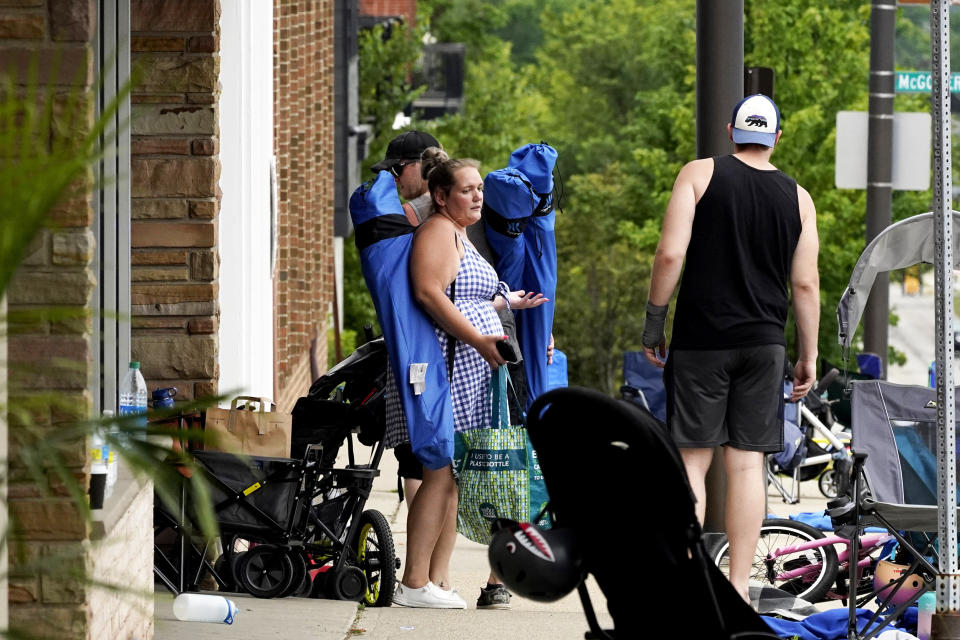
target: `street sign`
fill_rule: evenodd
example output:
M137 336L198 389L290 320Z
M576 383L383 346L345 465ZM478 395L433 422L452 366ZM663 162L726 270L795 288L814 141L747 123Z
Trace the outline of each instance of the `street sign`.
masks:
M895 74L895 91L899 93L929 93L932 88L931 72L913 71L897 71ZM960 93L960 73L951 73L950 91L953 93Z
M932 120L929 112L898 112L894 114L893 133L893 165L892 186L894 190L926 190L930 188L930 176ZM839 111L836 118L835 186L840 189L865 189L867 185L867 148L868 112Z

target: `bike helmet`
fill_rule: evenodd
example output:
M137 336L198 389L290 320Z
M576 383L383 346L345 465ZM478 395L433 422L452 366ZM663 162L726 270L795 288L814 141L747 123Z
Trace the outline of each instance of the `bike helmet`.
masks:
M559 528L544 530L531 523L520 523L505 519L497 519L492 526L493 534L488 551L491 568L508 589L523 597L542 602L553 602L570 593L583 579L582 560L575 533L571 529Z
M874 576L874 589L878 591L877 597L879 601L886 601L889 597L889 604L897 606L915 599L924 586L924 579L919 574L912 574L906 577L897 591L893 593L894 583L903 577L909 569L909 565L897 564L888 560L880 560L877 565Z

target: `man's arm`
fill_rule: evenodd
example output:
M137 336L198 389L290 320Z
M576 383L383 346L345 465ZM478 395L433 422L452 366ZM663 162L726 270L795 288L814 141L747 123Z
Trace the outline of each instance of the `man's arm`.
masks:
M816 213L812 199L806 190L798 186L798 197L802 228L791 266L791 287L797 330L798 359L795 369L794 386L791 401L801 398L810 390L816 379L816 362L818 350L817 344L820 312L819 277L817 264L819 245L816 223Z
M655 312L659 315L654 333L663 333L662 322L666 314L666 308L679 281L686 252L690 240L695 211L697 202L708 184L713 172L713 159L702 159L687 163L678 175L665 213L661 236L654 259L649 292L648 313L652 316L651 307L660 308ZM658 336L644 338L644 352L649 361L659 367L663 366L666 353L665 337L660 337L659 344L650 345Z

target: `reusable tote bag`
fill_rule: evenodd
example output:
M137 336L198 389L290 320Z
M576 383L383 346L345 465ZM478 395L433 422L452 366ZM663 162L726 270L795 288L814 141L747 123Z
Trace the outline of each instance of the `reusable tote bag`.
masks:
M546 488L536 455L531 445L524 425L510 425L507 392L509 381L506 367L501 366L491 378L492 414L491 427L470 430L456 433L454 467L458 473L459 502L457 530L476 543L489 544L491 523L497 518L508 518L521 522L528 522L542 512L548 500ZM549 518L544 515L535 523L539 526L549 528Z

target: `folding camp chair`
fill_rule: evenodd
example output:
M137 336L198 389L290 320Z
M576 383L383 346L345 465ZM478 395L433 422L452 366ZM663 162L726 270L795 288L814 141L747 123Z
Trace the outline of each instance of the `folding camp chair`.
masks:
M938 530L936 498L936 391L925 387L899 385L877 380L851 382L853 470L848 494L828 503L828 510L838 534L851 539L850 556L857 556L859 543L857 535L865 525L883 526L898 540L902 563L910 563L899 579L868 594L858 594L859 568L852 562L848 579L850 587L848 637L864 640L874 637L886 623L899 617L903 611L933 585L937 572L934 566L937 556L931 533ZM891 225L872 240L858 260L837 310L839 342L844 353L848 354L877 273L908 267L922 262L933 263L935 252L934 214L924 213ZM878 610L862 628L857 628L856 607L874 597L878 599ZM953 237L954 268L960 260L960 233ZM953 211L953 224L960 224L960 213ZM905 589L910 597L897 597L897 593Z
M859 569L852 562L847 580L850 587L850 638L870 639L889 622L896 619L927 590L933 587L937 571L935 567L937 552L934 541L937 529L936 470L936 391L926 387L894 384L886 381L853 381L851 393L854 461L850 495L830 502L828 510L840 535L851 538L851 555L859 552L857 534L866 526L882 526L898 540L901 564L909 563L909 567L893 585L882 585L885 589L858 593ZM878 601L877 612L862 629L855 629L854 608L874 598Z
M637 403L655 416L662 422L666 422L666 392L663 381L663 369L656 367L649 362L642 351L629 351L624 353L623 373L624 381L621 391L623 398Z

